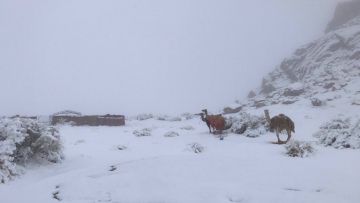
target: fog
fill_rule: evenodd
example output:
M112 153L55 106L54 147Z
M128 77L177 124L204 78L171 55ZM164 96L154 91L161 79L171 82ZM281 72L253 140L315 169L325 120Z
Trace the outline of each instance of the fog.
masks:
M119 113L129 115L145 112L154 112L174 114L185 112L195 112L205 107L214 111L245 97L250 90L259 86L263 76L273 69L299 46L314 40L323 34L326 25L330 20L338 0L171 0L73 0L0 0L0 90L1 96L0 115L26 114L31 115L48 114L67 109L77 110L87 114Z

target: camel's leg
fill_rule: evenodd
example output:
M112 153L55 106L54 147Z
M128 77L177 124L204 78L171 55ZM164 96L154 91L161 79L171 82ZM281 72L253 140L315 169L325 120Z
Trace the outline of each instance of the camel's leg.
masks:
M280 130L276 129L276 134L278 141L279 145L281 142L281 141L279 137L279 131Z
M288 137L285 143L287 143L291 138L291 130L287 130Z
M220 136L219 136L221 141L222 140L224 139L223 135L223 131L221 130L219 130Z
M207 123L208 129L209 127L209 132L212 133L210 124Z

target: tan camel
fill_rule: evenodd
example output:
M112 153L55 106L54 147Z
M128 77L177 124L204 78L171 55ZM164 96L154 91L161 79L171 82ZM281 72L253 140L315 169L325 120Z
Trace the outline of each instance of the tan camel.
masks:
M275 131L278 141L277 144L284 144L288 142L291 138L291 132L294 132L295 134L295 128L294 123L290 118L283 114L280 114L270 119L269 111L267 110L265 110L265 115L266 119L268 122L270 127L270 131L273 132ZM281 141L278 134L285 130L287 133L288 137L286 141Z

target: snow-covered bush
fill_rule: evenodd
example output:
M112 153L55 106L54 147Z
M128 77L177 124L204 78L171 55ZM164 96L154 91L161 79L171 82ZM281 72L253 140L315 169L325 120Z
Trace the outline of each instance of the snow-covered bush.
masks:
M189 120L194 118L196 116L194 114L188 113L183 113L182 115L181 113L181 118L182 116L185 120Z
M153 115L151 114L140 114L136 116L136 119L140 121L147 120L153 118Z
M231 128L231 132L238 134L243 134L248 137L258 137L261 135L266 133L267 129L266 127L267 123L265 118L260 116L251 115L247 113L243 112L234 117L230 117L229 119L233 124Z
M157 118L155 119L162 121L170 121L175 122L183 120L179 117L174 116L176 117L174 117L166 115L159 115L155 117Z
M289 141L286 145L285 144L286 154L291 157L299 157L303 158L304 157L308 157L315 152L315 150L311 143L303 141Z
M175 137L180 136L179 133L172 131L170 131L166 133L165 132L164 137Z
M141 130L137 130L133 131L133 134L138 137L149 136L151 136L151 131L153 131L149 128L145 128Z
M326 146L331 146L335 148L351 148L356 149L360 148L360 119L353 125L350 118L342 119L344 118L339 118L330 121L321 126L319 131L313 135L319 139L319 143Z
M5 182L9 180L14 176L20 174L21 168L31 161L41 161L58 162L63 158L62 151L62 146L58 130L54 127L44 124L32 119L14 118L4 118L0 120L0 182Z

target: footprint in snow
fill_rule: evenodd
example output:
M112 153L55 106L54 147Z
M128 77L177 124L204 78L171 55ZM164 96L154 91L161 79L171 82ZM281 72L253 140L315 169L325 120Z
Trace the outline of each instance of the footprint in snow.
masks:
M298 192L303 191L301 189L293 188L284 188L284 190L296 192Z
M117 167L113 165L109 167L111 168L108 170L112 172L117 170Z
M85 143L85 140L78 140L73 144L76 145L77 145Z
M243 198L238 198L230 197L227 199L231 202L237 203L241 203L245 201L244 200Z
M116 149L122 151L122 150L126 150L127 148L127 147L123 145L119 145L115 147Z
M60 186L58 185L54 188L56 189L52 194L53 199L55 199L59 201L61 201L62 200L60 196Z

